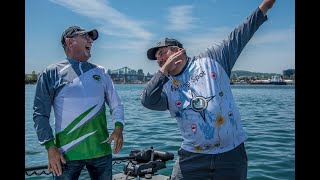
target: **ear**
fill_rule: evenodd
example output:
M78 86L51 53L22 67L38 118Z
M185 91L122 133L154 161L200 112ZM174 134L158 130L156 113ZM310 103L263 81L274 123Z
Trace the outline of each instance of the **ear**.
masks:
M66 38L65 41L67 46L70 46L68 45L72 46L74 43L74 39L72 38Z

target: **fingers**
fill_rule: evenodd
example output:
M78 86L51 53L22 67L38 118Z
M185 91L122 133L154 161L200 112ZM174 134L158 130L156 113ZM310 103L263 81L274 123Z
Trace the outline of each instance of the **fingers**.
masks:
M123 140L121 138L117 140L116 140L114 144L114 148L113 151L116 155L121 149L123 144Z
M123 142L122 138L118 140L117 145L117 149L118 151L122 148Z
M177 60L179 61L175 61L175 65L176 65L182 62L182 60Z
M113 153L117 154L120 150L122 148L123 140L122 128L116 127L115 128L113 132L109 138L109 142L111 143L113 139L114 140L114 144Z
M63 156L64 155L60 155L59 159L61 160L59 161L57 161L54 163L51 164L53 165L49 166L54 168L51 168L53 172L54 176L61 176L62 174L62 167L61 163L66 164L66 162Z
M185 55L185 49L182 49L177 52L171 55L168 59L166 63L170 64L174 64L176 65L182 62L183 55Z
M61 156L60 159L63 164L66 164L66 162L63 156Z
M62 169L60 161L59 163L55 163L51 162L52 163L48 164L48 171L53 173L54 176L60 176L62 173Z
M48 172L51 172L51 166L49 162L48 164L48 170L47 168Z
M179 60L180 57L181 59L181 54L182 56L185 52L185 50L183 49L181 50L180 50L177 52L173 54L169 57L169 59L175 61Z
M66 163L66 162L63 156L58 150L56 147L50 147L48 150L48 171L52 172L54 176L59 176L62 174L62 170L61 161L62 163Z
M55 172L57 176L60 176L62 173L62 169L60 161L59 163L56 163L56 165L54 167Z
M111 136L107 138L107 143L109 143L110 144L113 140L113 135L111 135Z
M113 153L117 154L121 149L123 144L123 138L120 134L119 136L117 136L111 139L115 140L114 141L114 144Z

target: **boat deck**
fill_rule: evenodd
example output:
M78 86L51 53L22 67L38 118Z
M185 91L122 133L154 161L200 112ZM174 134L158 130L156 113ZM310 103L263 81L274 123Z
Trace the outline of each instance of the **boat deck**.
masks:
M112 180L168 180L171 178L168 176L166 176L158 174L150 174L142 177L128 176L127 178L127 175L123 173L120 173L113 175Z

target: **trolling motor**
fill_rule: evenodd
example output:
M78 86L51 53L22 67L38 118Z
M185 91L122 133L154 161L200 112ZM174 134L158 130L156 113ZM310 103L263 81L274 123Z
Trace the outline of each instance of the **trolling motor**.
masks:
M166 161L175 159L174 158L174 154L172 153L154 150L152 146L151 148L145 151L143 150L133 150L131 151L129 156L132 157L133 160L126 163L124 166L123 170L125 174L133 176L142 176L146 174L153 174L159 170L160 169L166 168Z

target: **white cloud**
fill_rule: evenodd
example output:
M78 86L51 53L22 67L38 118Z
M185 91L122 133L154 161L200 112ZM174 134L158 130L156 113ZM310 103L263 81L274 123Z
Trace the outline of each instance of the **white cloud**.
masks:
M96 0L76 0L78 1L70 0L49 0L52 2L62 6L76 13L90 18L94 21L98 22L99 25L100 23L99 32L103 33L109 36L114 36L121 39L124 38L129 42L123 43L119 45L131 44L137 41L137 39L140 41L147 41L151 39L153 35L152 33L148 31L143 28L144 23L143 22L131 19L117 10L111 7L106 1Z
M220 42L228 36L229 32L231 32L232 29L227 27L216 27L204 33L193 34L192 36L188 36L180 41L186 49L189 56L193 56L198 54L206 48L212 45L220 43Z
M189 5L184 5L182 6L178 6L169 8L169 13L167 17L169 22L169 24L167 28L169 30L176 31L180 31L187 30L194 27L193 22L197 19L191 16L191 15L193 7Z

